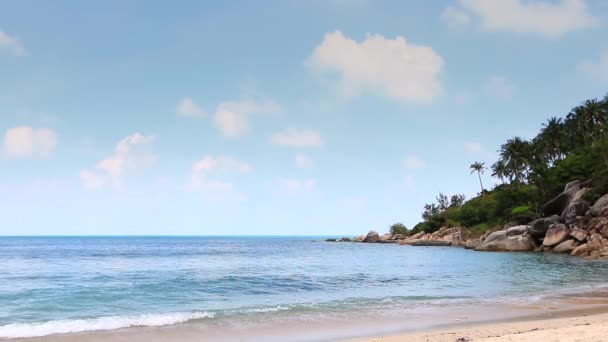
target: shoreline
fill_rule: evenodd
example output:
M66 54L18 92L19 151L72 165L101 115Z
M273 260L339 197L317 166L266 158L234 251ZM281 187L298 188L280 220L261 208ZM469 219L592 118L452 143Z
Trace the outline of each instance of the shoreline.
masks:
M583 329L590 338L583 341L603 341L595 337L608 336L608 291L592 291L574 295L561 295L546 298L540 302L524 304L471 304L467 305L447 304L441 308L425 308L409 311L400 311L397 316L372 318L363 308L354 310L338 320L329 318L322 320L290 319L279 324L243 325L236 326L212 320L203 322L193 321L179 324L155 327L134 327L111 330L49 335L39 337L4 339L0 340L24 342L72 342L76 341L93 342L103 341L113 342L132 341L137 342L174 341L198 341L202 338L211 340L234 341L331 341L369 342L374 341L396 342L407 341L434 342L457 341L508 341L516 334L516 341L533 341L552 337L556 329L565 329L564 335ZM580 331L572 336L580 337ZM570 341L562 338L558 341ZM527 333L531 339L526 340Z

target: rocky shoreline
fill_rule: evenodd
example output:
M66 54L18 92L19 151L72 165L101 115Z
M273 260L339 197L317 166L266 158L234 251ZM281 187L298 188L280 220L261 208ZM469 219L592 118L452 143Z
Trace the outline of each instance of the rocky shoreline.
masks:
M564 254L592 259L608 258L608 194L591 203L585 200L584 196L590 188L590 182L573 181L567 184L563 192L542 207L543 217L524 225L518 225L514 223L505 225L502 229L494 231L488 231L481 236L476 238L468 237L468 231L460 227L443 227L432 233L421 232L410 236L392 233L380 235L374 230L369 231L367 235L362 235L354 238L328 239L333 242L392 243L414 246L456 246L477 251L512 252L546 252Z

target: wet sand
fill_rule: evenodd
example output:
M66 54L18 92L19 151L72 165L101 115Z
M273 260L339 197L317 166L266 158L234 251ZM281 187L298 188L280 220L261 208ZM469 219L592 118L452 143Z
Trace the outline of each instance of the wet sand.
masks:
M438 342L457 341L608 341L608 293L599 292L576 296L559 296L528 304L519 304L449 305L439 308L424 308L403 312L395 312L390 315L378 316L364 310L349 312L326 319L308 319L300 317L285 317L280 321L251 324L228 324L219 320L193 322L171 326L155 327L142 327L9 340L23 342L97 342L214 341L381 341L385 342L418 341Z

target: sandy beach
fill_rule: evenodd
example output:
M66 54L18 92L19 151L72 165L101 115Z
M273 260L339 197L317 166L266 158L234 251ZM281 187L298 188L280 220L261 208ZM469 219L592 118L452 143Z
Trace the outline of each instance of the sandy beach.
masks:
M526 342L531 341L558 342L583 342L591 342L608 341L608 313L585 315L575 317L566 317L549 319L502 323L485 324L462 327L446 328L427 331L401 334L390 336L381 336L355 340L359 342L406 342L455 342L474 341L497 342L513 341Z

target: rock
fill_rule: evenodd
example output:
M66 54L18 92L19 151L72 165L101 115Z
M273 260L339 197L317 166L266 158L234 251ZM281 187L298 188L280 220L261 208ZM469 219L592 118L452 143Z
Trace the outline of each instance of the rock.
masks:
M588 246L587 244L583 244L579 246L575 248L574 248L570 254L572 256L582 256L588 254L589 251Z
M553 224L549 228L543 241L544 246L552 247L557 245L567 240L570 235L570 231L565 224Z
M491 233L483 240L484 244L486 243L490 243L497 240L506 238L507 236L507 231L505 230L500 230L502 231L498 231Z
M397 234L393 236L393 239L396 240L402 240L408 238L404 235L400 234Z
M581 181L579 180L575 180L566 184L564 191L566 192L571 189L575 187L575 186L579 186L581 183Z
M565 191L560 194L544 205L541 210L545 216L557 215L561 215L572 200L576 194L581 188L581 182L576 183L572 182L566 186Z
M423 232L418 232L420 233L417 233L411 236L410 239L418 239L425 235L427 233Z
M589 210L590 214L593 216L598 216L602 210L602 209L607 208L608 208L608 194L607 194L598 199Z
M379 237L377 241L379 243L392 243L396 241L392 240L392 236L390 233L386 233Z
M352 239L347 237L344 237L339 240L341 242L352 242Z
M329 238L324 241L328 242L337 242L337 239L333 238Z
M379 235L376 231L372 230L368 232L368 233L362 241L362 242L367 243L377 243L379 239Z
M574 228L570 234L573 238L581 242L586 240L588 236L588 233L585 231L579 228Z
M481 245L482 241L481 239L468 239L464 244L464 248L467 249L474 249L480 245Z
M363 242L363 240L364 240L366 236L365 235L361 235L356 237L353 239L353 242Z
M560 254L569 253L576 248L577 244L576 240L570 239L572 240L567 240L559 244L553 248L552 252Z
M490 235L482 244L475 248L476 251L498 251L521 252L525 252L534 250L535 246L533 245L532 240L529 235L523 236L506 236L506 231L499 231L505 233L498 235L493 235L500 232L496 232Z
M452 242L451 241L441 240L425 240L417 239L419 240L414 240L409 243L412 246L451 246Z
M518 225L520 226L515 226L507 229L507 236L519 236L524 234L527 233L527 226L525 225Z
M561 218L556 215L550 217L538 219L532 222L528 226L528 232L533 238L538 239L543 239L546 234L550 226L554 224L560 223Z

